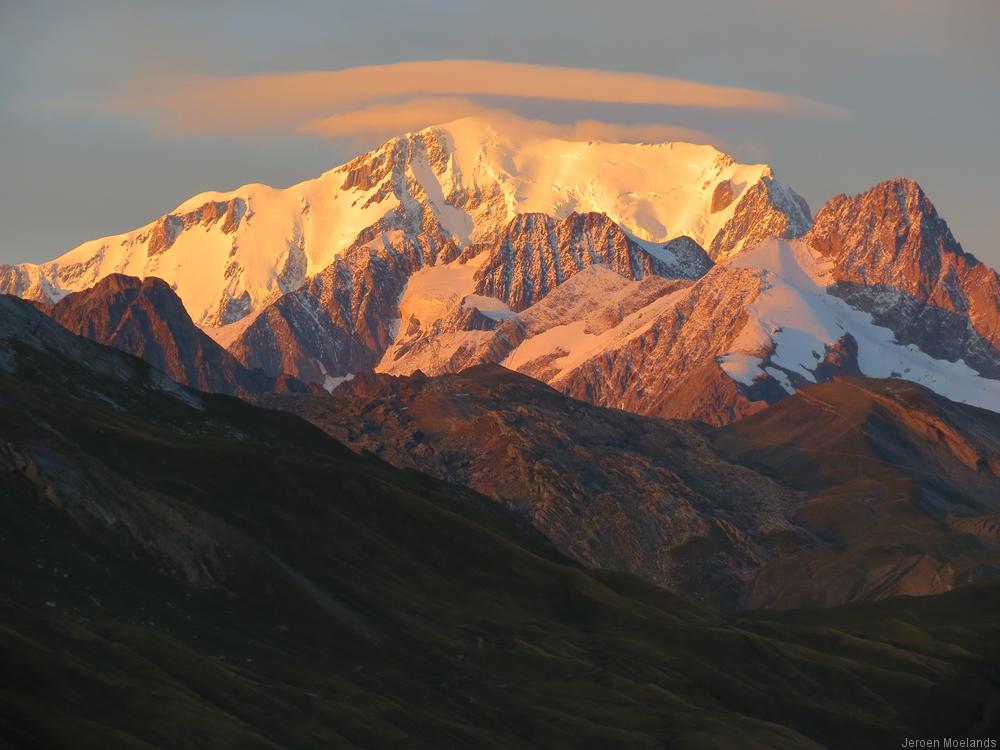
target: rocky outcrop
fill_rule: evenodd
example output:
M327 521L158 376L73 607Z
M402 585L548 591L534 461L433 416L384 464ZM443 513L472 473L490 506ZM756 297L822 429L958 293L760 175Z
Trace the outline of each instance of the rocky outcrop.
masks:
M1000 377L1000 279L995 271L964 251L917 182L901 178L886 181L857 196L836 196L822 208L805 240L833 262L836 282L830 292L872 314L877 324L890 328L901 343L915 345L935 357L954 361L961 359L987 377Z
M71 332L140 357L178 382L205 391L247 395L279 388L305 390L304 384L283 380L279 383L262 371L245 369L235 358L195 326L179 299L164 281L151 277L143 280L121 275L110 275L89 290L68 295L54 305L40 307L53 319Z
M221 220L220 231L224 234L233 234L246 213L247 207L245 199L234 198L226 201L214 201L206 203L194 210L181 214L168 214L157 220L147 235L139 239L140 242L146 241L147 255L153 257L169 249L181 232L195 226L210 227Z
M717 185L713 193L710 211L716 213L726 208L732 203L733 197L733 186L731 180L724 180Z
M662 246L662 252L658 257L667 267L666 273L661 274L669 278L697 279L706 274L713 264L704 249L693 239L686 235L682 235L669 241Z
M539 301L554 288L579 271L596 264L609 268L625 278L638 280L650 274L671 278L698 278L712 266L709 259L690 238L681 238L665 246L664 251L674 262L668 263L654 257L627 236L622 229L604 214L593 213L572 214L560 221L543 214L521 214L509 223L489 246L472 245L462 255L470 259L485 251L489 255L476 272L474 292L502 300L513 310L520 311Z
M812 222L808 204L801 196L775 179L769 170L762 178L746 190L736 205L732 217L714 237L706 250L714 261L721 261L736 254L744 248L751 248L769 237L791 239L800 237L808 231ZM713 196L713 207L720 204L726 196L725 190L721 195L717 192ZM733 200L730 194L728 201Z

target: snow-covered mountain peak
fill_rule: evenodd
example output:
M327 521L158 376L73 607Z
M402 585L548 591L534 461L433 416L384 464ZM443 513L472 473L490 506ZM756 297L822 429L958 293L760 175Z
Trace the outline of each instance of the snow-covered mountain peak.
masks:
M770 376L789 394L805 383L816 382L826 376L831 353L841 356L843 348L850 348L851 368L873 377L897 377L917 382L958 401L994 409L1000 401L1000 381L984 378L963 360L954 361L930 355L916 346L900 342L892 330L875 322L871 315L828 292L838 282L836 265L831 259L805 241L770 239L732 259L727 267L759 270L763 274L761 291L747 308L748 322L733 343L730 352L720 358L720 366L735 380L747 386Z
M467 118L406 136L426 145L445 194L457 199L464 193L471 198L463 203L477 224L472 239L477 241L518 213L542 213L561 219L574 212L602 212L639 239L661 244L685 234L706 248L731 217L746 188L773 174L765 164L742 165L712 146L675 142L648 144L566 139L543 126L535 128L523 126L502 130L479 118ZM484 191L494 200L482 201Z
M774 238L769 239L734 256L727 263L730 267L758 269L772 275L779 275L801 286L809 286L824 287L832 283L831 273L834 265L820 253L805 242L797 241L785 241Z
M723 258L770 235L797 236L808 229L809 211L799 197L775 180L767 164L744 165L711 146L673 142L649 144L567 139L550 126L466 118L397 137L313 179L282 189L254 183L226 192L203 192L181 203L175 210L133 231L87 242L49 263L0 267L0 290L48 302L89 287L110 273L161 277L177 292L195 323L210 329L247 319L288 292L299 288L354 248L365 253L380 247L409 247L418 266L451 259L468 246L494 241L516 216L533 212L562 222L575 215L602 214L662 263L677 256L674 252L661 253L664 244L684 237L714 258ZM696 257L698 248L685 248L686 256Z

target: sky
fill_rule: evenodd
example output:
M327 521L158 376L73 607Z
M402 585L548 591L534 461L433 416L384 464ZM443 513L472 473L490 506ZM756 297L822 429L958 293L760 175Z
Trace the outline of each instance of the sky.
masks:
M615 0L390 0L295 2L67 2L0 0L0 262L46 261L88 239L124 232L151 221L197 193L257 182L283 186L318 175L394 134L467 114L542 119L584 137L712 142L742 161L771 163L778 177L805 197L815 213L833 194L861 192L884 179L902 175L918 180L967 251L1000 268L1000 43L1000 4L991 0L753 0Z

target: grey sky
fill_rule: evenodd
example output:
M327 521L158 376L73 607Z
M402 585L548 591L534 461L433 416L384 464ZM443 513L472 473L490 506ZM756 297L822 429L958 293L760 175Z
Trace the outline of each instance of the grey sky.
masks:
M0 3L0 262L49 259L85 240L132 229L164 213L194 193L252 182L285 185L317 174L350 157L361 144L283 131L261 133L172 135L106 106L126 91L156 93L164 81L198 75L251 75L345 68L417 60L469 58L645 73L799 96L849 110L849 115L752 112L479 97L482 103L560 122L589 118L625 123L668 123L711 133L742 160L766 161L817 210L832 194L861 191L882 179L899 175L915 177L924 187L967 250L1000 267L999 152L996 143L1000 120L1000 4L985 0L843 0L839 2L702 0L693 2L554 0L549 2L420 0L349 2L288 2L280 9L248 0L220 3L58 2Z

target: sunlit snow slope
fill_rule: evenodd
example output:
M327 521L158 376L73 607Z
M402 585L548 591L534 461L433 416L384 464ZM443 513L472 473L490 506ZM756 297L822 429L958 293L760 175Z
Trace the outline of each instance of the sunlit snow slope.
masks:
M729 353L722 358L722 367L732 378L745 385L752 385L755 380L771 375L790 394L796 390L789 376L816 383L816 366L845 335L850 335L857 344L857 366L864 375L877 378L897 377L919 383L953 400L995 410L1000 409L1000 381L982 377L964 362L935 359L913 345L900 345L891 330L875 325L870 314L849 306L845 301L826 292L834 282L831 261L805 242L771 239L731 260L730 267L764 271L762 288L758 296L747 308L749 319Z
M773 179L767 165L742 165L712 147L680 143L634 144L563 141L526 126L500 132L484 120L470 118L398 137L319 177L281 190L254 183L229 192L199 193L159 219L130 232L87 242L49 263L0 267L0 291L42 301L56 301L68 292L86 289L110 273L161 277L173 287L196 322L208 328L236 323L323 269L353 245L380 237L379 221L407 213L416 204L424 206L459 246L490 239L517 214L539 212L558 218L591 211L604 213L653 251L664 242L686 234L716 257L737 252L747 240L739 210L756 209L752 221L763 227L760 205L793 235L808 228L808 210L793 193ZM787 215L770 210L774 203L787 204Z

